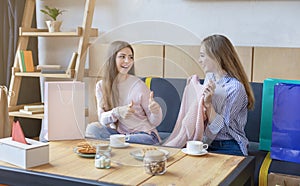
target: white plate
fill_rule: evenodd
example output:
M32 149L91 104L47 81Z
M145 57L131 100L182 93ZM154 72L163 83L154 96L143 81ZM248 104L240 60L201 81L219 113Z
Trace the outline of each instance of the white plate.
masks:
M131 151L130 154L131 155L135 158L135 159L140 160L142 161L144 157L141 150L143 149L140 150ZM164 153L167 158L168 158L169 154L169 151L162 149L156 149L159 150Z
M78 152L78 148L76 147L75 146L74 151L78 156L86 158L94 158L95 157L95 153L89 154L85 154Z
M182 152L189 155L197 156L201 156L204 155L208 153L208 151L204 149L199 153L194 153L188 152L186 148L184 148L183 147Z
M116 148L125 148L129 146L131 144L127 143L122 144L124 145L112 145L110 144L111 147Z

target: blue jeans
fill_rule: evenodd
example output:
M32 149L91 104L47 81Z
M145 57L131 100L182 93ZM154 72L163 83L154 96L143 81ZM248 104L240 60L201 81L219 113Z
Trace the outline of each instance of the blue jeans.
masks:
M89 124L86 129L85 137L90 138L98 139L107 140L109 139L110 135L114 134L118 134L119 133L115 130L108 127L102 125L98 122L94 122L94 123ZM152 145L159 144L159 141L157 135L153 132L150 133L152 134L149 134L145 132L134 132L136 133L125 134L130 136L130 140L128 142L132 143L136 143Z
M243 154L238 144L235 140L214 140L210 145L208 149L208 151L213 152L225 154L236 155L242 155L243 157Z

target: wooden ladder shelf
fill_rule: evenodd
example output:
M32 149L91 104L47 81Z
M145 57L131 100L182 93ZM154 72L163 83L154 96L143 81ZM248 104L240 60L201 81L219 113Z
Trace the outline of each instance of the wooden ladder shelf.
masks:
M84 70L86 59L86 54L88 49L90 37L98 37L98 29L91 28L94 11L95 4L95 0L85 0L85 7L82 25L74 29L74 32L56 32L50 33L47 29L43 29L31 28L34 12L35 12L36 0L26 0L21 27L19 29L19 38L16 53L14 60L14 64L12 70L12 74L10 82L9 90L15 93L13 97L9 97L8 101L9 109L10 123L14 122L13 121L14 117L20 117L38 119L43 119L44 115L43 113L30 115L21 113L18 111L25 106L23 105L17 105L18 100L20 92L20 88L22 81L22 77L38 77L67 78L79 81L82 81L84 74ZM67 70L66 73L52 74L45 74L37 71L33 72L20 72L19 53L22 50L27 50L28 44L30 37L79 37L78 48L75 63L70 65L73 68Z

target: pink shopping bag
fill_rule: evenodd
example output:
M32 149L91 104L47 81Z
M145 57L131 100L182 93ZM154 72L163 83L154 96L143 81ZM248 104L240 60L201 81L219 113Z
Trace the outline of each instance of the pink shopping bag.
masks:
M85 87L83 82L69 81L52 81L50 82L45 82L44 107L45 112L44 115L44 121L41 132L45 134L45 139L52 140L59 140L80 139L84 139L85 129Z

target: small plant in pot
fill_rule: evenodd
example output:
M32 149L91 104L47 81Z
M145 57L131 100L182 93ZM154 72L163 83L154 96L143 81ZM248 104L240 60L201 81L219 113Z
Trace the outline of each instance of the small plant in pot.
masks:
M62 21L58 21L57 18L58 16L62 14L65 10L61 10L56 8L52 8L46 5L45 8L46 9L41 9L40 11L45 14L49 16L53 20L50 20L46 21L46 23L48 27L49 32L59 32L60 30L60 26L61 28Z

